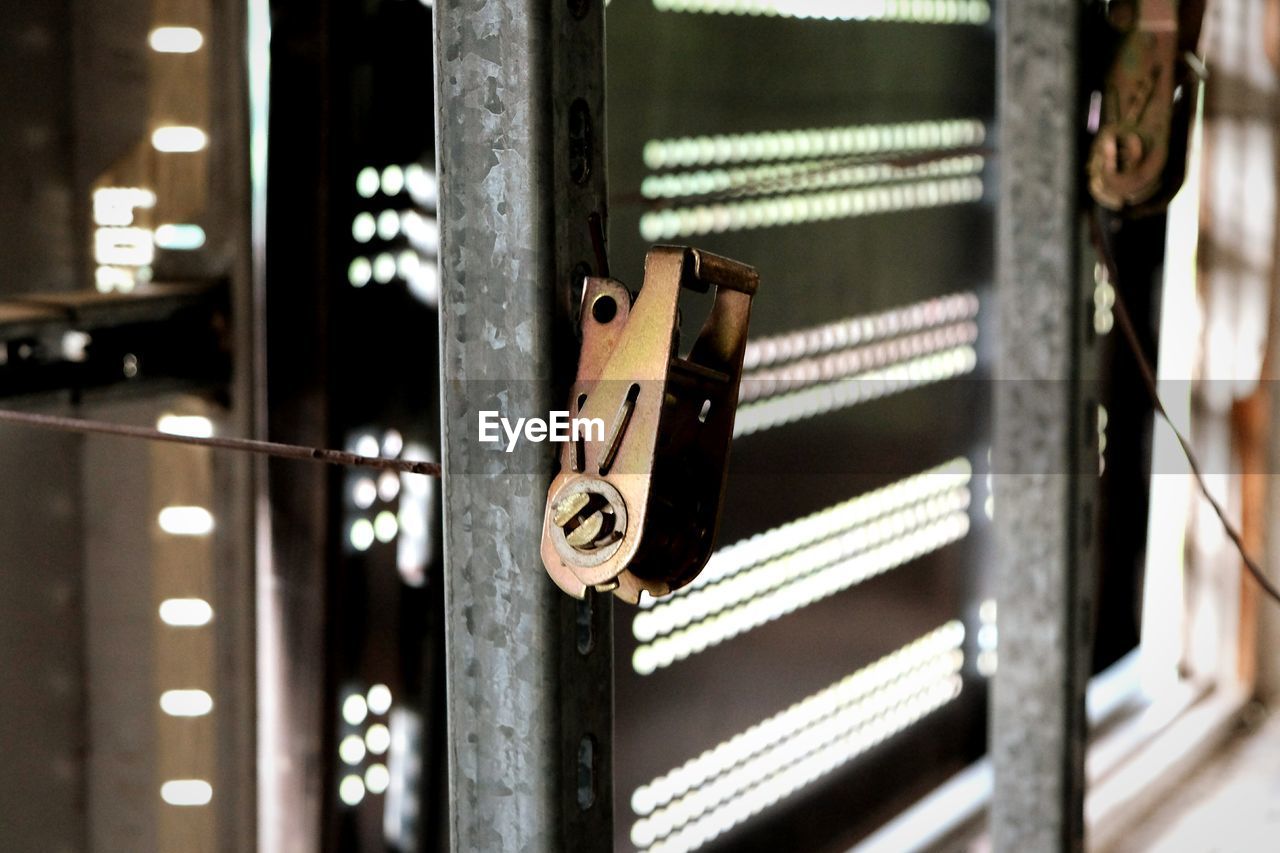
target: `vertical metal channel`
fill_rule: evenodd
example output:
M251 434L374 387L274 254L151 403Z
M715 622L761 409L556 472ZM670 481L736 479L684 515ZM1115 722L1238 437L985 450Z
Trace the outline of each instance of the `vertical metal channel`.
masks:
M1096 437L1090 434L1097 407L1086 398L1081 381L1088 344L1082 326L1087 291L1082 280L1079 205L1079 75L1081 2L1074 0L1001 3L999 98L1001 162L997 284L999 327L994 455L1000 664L992 695L991 752L995 773L990 830L995 850L1021 852L1083 850L1084 698L1089 666L1088 549L1096 472Z
M262 437L320 447L329 445L330 423L326 392L333 371L326 347L333 246L330 170L336 140L329 132L335 101L325 94L338 89L331 70L333 1L278 0L250 7L256 21L249 54L256 67L255 91L254 176L257 186L255 322L257 326L255 377L259 389L254 429ZM336 798L328 780L326 668L330 649L327 639L329 473L320 466L300 466L272 459L256 470L258 546L256 593L258 728L260 849L296 853L322 850L324 820Z
M445 562L451 843L454 850L586 851L611 849L612 606L607 595L584 607L560 594L546 578L539 557L542 509L554 462L554 445L522 443L511 453L478 442L477 419L480 409L527 417L562 408L576 342L568 317L574 279L593 269L588 216L604 212L603 0L440 0L436 5L441 254L441 307Z
M260 484L258 462L225 454L212 463L214 509L226 532L214 540L214 596L222 607L216 625L218 714L216 722L220 754L214 783L219 801L217 833L221 850L253 850L258 831L258 722L256 607L256 506ZM252 100L250 70L246 54L250 31L250 2L214 4L212 26L215 40L211 46L216 70L212 105L227 142L212 156L210 185L217 188L216 223L229 252L225 270L231 284L235 353L227 410L222 413L220 427L239 435L253 435L256 413L254 381L261 350L256 347L258 331L254 323L257 286L253 241L254 228L250 141Z

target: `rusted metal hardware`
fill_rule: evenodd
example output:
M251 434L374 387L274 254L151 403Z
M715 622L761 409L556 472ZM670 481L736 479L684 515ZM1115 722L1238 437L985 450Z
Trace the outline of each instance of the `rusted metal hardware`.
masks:
M753 268L695 249L659 245L647 253L644 287L634 299L623 284L610 278L587 278L583 293L582 340L577 379L571 393L570 408L574 419L600 419L603 431L584 430L561 451L561 471L551 485L546 506L541 552L547 572L564 591L581 599L591 587L636 604L642 590L658 597L691 582L709 559L718 525L752 301L759 279ZM711 312L686 358L679 355L679 298L682 288L715 292Z
M1111 0L1107 5L1107 20L1121 38L1101 92L1101 111L1088 165L1090 195L1104 208L1125 214L1138 215L1160 211L1179 189L1185 175L1187 140L1195 99L1195 88L1203 69L1195 55L1204 12L1204 0Z

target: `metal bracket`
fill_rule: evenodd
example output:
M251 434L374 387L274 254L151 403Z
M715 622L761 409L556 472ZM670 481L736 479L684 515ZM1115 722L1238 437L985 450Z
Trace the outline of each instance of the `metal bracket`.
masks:
M644 288L634 300L620 281L588 277L583 293L582 342L577 379L570 396L576 431L561 453L561 470L548 491L542 541L542 557L548 573L565 592L582 599L590 587L636 604L642 590L658 597L691 582L709 559L719 521L752 299L759 283L753 268L693 248L658 246L647 254ZM678 301L682 287L704 292L715 287L714 306L687 358L679 357Z
M1162 210L1181 185L1185 175L1187 139L1195 98L1191 95L1203 68L1194 53L1203 20L1204 0L1112 0L1107 6L1107 22L1122 37L1105 80L1088 167L1090 193L1099 206L1135 216Z
M149 285L130 293L99 293L95 291L17 296L0 301L0 398L67 391L104 391L153 379L188 386L220 386L229 381L231 366L229 342L230 314L226 282Z

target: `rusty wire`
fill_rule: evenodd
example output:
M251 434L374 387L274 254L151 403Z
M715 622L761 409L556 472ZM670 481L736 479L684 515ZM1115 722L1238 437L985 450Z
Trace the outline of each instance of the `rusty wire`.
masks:
M198 446L214 449L252 453L277 458L310 461L336 465L379 469L439 478L442 474L439 463L366 456L350 452L249 439L226 437L199 437L175 434L149 428L84 419L6 410L0 410L0 423L86 434L97 434Z
M1160 395L1155 372L1142 346L1125 304L1119 281L1117 267L1101 212L1097 211L1091 219L1093 242L1100 259L1112 283L1115 295L1113 308L1122 336L1135 359L1146 390L1155 411L1168 426L1178 442L1200 492L1220 522L1226 534L1238 552L1249 574L1267 596L1280 604L1280 589L1269 579L1259 563L1249 555L1241 534L1228 517L1225 509L1212 493L1204 477L1201 464L1188 439L1168 414Z
M226 437L196 437L163 432L156 429L84 419L6 410L0 410L0 423L86 434L98 434L137 439L159 441L263 455L270 457L393 471L440 478L443 471L438 463L365 456L349 452L258 440ZM1095 248L1112 282L1115 292L1114 310L1122 336L1136 360L1142 380L1155 411L1172 431L1186 459L1197 486L1239 554L1249 574L1267 596L1280 604L1280 592L1253 557L1249 555L1241 534L1227 516L1225 509L1212 493L1205 480L1200 462L1188 439L1171 419L1162 401L1154 371L1142 347L1124 301L1115 260L1099 213L1090 219ZM596 247L598 253L603 254L602 240Z

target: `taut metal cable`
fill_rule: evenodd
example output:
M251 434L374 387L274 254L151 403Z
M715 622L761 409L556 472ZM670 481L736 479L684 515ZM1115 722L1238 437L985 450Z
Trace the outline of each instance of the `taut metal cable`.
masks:
M439 463L364 456L350 452L247 439L226 437L198 437L163 432L155 429L91 420L5 410L0 410L0 423L79 433L97 434L198 446L221 450L245 452L279 458L319 462L328 464L386 470L439 478L442 473Z
M1122 334L1137 363L1142 379L1155 410L1169 427L1177 440L1199 489L1237 550L1248 572L1264 593L1280 604L1280 590L1267 576L1263 569L1248 553L1241 534L1229 519L1224 508L1211 492L1205 480L1200 463L1187 438L1173 421L1167 411L1160 396L1154 370L1143 349L1126 307L1119 282L1116 263L1106 236L1106 229L1100 213L1091 219L1095 247L1112 283L1115 295L1114 313Z
M438 463L364 456L350 452L239 438L186 436L144 427L0 409L0 423L86 434L98 434L252 453L271 457L394 471L439 478L443 473ZM1261 567L1248 553L1241 535L1207 485L1198 459L1186 437L1171 419L1160 396L1154 371L1144 351L1127 310L1119 282L1117 268L1100 214L1090 218L1095 246L1114 287L1115 295L1114 311L1123 337L1134 357L1154 409L1171 429L1180 446L1199 489L1237 550L1248 572L1263 591L1276 602L1280 604L1280 589L1273 584ZM602 245L597 244L597 252L603 256Z

